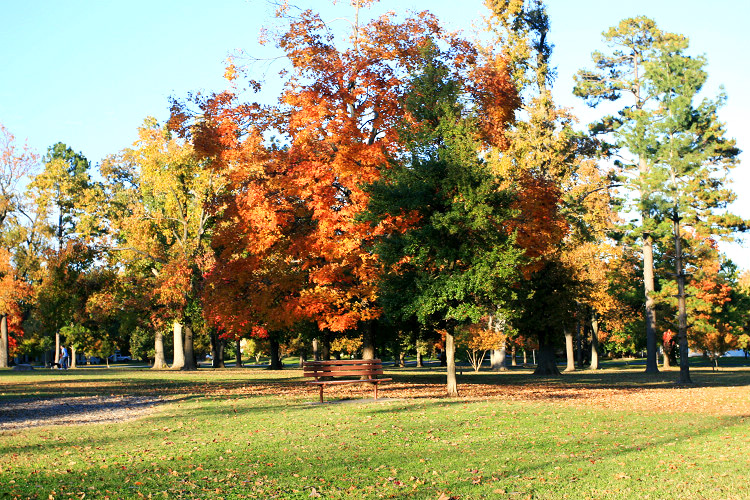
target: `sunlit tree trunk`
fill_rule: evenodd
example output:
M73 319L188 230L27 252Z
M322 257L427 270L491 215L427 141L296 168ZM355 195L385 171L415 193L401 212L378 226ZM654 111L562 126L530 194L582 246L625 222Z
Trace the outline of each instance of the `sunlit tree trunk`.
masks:
M165 358L164 349L163 334L160 330L155 333L155 352L154 363L152 369L164 369L168 368Z
M564 371L567 372L575 371L575 361L574 348L573 333L566 328L562 331L564 332L566 352L567 365Z
M596 313L592 311L591 320L591 329L592 333L591 338L591 362L590 369L595 370L599 370L599 347L598 336L599 328L598 319Z
M449 330L446 334L445 344L447 371L447 383L446 388L448 396L454 397L458 396L455 359L455 345L453 332Z
M647 354L646 373L658 373L656 330L656 326L655 301L654 297L655 291L655 283L653 265L654 260L653 255L653 242L650 235L644 238L643 246L642 250L644 266L643 273L644 278L645 304L645 314L647 349Z
M174 369L182 369L185 364L185 354L183 344L183 325L176 321L173 323L174 351L173 362L171 368Z
M9 365L9 337L7 325L7 314L3 314L0 317L0 368L7 368Z
M517 349L515 345L514 345L511 350L511 366L516 367L517 365L517 358L516 360L517 353Z
M61 349L60 344L61 342L59 330L56 330L55 335L55 350L54 361L57 365L60 361L61 353Z
M424 366L423 361L422 355L419 349L417 349L416 354L416 365L418 368L422 368Z
M188 324L184 324L184 365L182 370L189 371L193 371L197 369L195 356L194 352L193 333L192 325Z
M70 359L69 368L77 368L77 357L76 350L75 346L71 344L70 347Z

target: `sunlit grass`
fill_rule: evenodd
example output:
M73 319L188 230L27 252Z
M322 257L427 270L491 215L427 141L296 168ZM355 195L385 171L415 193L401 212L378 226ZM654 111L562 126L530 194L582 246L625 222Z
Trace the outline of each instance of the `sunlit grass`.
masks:
M553 400L525 401L473 398L461 399L431 398L348 401L318 405L315 391L304 388L300 371L206 370L194 373L124 369L75 371L20 374L0 371L0 401L32 396L59 397L62 405L65 396L107 394L161 394L172 399L144 418L123 423L41 427L0 433L0 498L141 498L309 498L319 493L323 498L438 498L442 495L460 498L750 498L745 474L750 466L750 414L721 415L687 411L679 414L564 405ZM587 386L630 387L640 381L664 386L674 379L674 371L647 378L637 369L624 368L607 372L580 372L549 383ZM509 384L510 390L535 381L526 373L463 373L462 382L467 390L473 382ZM749 371L739 369L715 372L696 370L696 379L738 386L738 397L748 397ZM391 370L389 376L441 384L444 376L436 369ZM257 392L261 384L270 390Z

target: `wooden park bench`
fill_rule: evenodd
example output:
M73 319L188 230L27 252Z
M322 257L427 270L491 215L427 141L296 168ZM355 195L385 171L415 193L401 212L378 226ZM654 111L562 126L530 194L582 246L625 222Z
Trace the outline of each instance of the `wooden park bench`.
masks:
M304 377L315 377L314 381L306 382L310 384L318 385L320 389L320 402L323 403L323 390L326 385L361 383L368 383L374 385L375 400L378 398L378 383L393 380L389 378L376 378L383 375L382 361L378 359L372 360L339 360L303 362ZM335 377L349 377L345 379L331 379Z

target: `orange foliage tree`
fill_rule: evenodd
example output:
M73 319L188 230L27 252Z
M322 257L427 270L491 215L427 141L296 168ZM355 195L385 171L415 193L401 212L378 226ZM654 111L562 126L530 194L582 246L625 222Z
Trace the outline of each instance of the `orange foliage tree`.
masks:
M13 353L17 345L17 341L23 334L21 327L22 314L20 303L31 296L31 287L17 276L11 261L11 253L4 249L0 249L0 368L8 368L9 358Z
M289 63L283 92L276 106L266 107L242 103L238 92L225 92L200 101L200 118L192 121L186 106L174 106L172 126L192 137L193 144L230 183L227 195L216 199L213 209L223 216L213 238L218 263L207 276L206 304L209 318L228 333L246 333L251 325L262 323L274 331L302 319L314 320L321 331L342 332L363 329L365 357L373 356L371 330L367 326L382 314L376 297L380 263L367 246L383 229L356 219L366 206L369 197L362 187L378 179L390 159L401 154L397 129L405 119L402 101L411 70L419 64L425 44L439 39L461 64L472 51L466 42L443 32L434 16L424 12L398 22L391 13L361 25L355 21L350 39L341 45L319 15L308 10L289 22L288 27L276 40ZM239 76L233 65L225 75L233 81ZM279 138L277 142L266 140L273 132Z

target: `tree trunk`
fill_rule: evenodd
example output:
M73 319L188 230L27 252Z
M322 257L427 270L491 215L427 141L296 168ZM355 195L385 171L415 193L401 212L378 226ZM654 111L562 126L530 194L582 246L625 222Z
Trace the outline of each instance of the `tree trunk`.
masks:
M192 325L186 323L184 326L184 365L182 370L187 371L192 371L197 370L196 359L195 360L193 337L193 332Z
M363 337L362 360L371 360L375 359L375 350L374 339L373 322L368 320L365 325L363 331Z
M517 358L516 360L517 354L517 347L514 345L511 350L511 366L516 367L517 365Z
M579 318L576 325L577 330L576 339L576 357L577 365L578 369L584 369L584 346L583 335L584 325L582 319Z
M60 344L61 342L59 330L58 329L55 333L55 351L54 362L59 365L61 354L61 348Z
M458 397L456 372L455 357L455 349L454 336L451 330L446 332L445 349L447 372L447 386L446 384L447 395L451 397Z
M0 317L0 368L9 368L9 337L7 325L7 314L2 314Z
M312 341L313 361L320 361L321 359L319 349L319 342L317 338L314 338Z
M676 214L673 220L673 227L675 250L675 269L677 278L678 292L678 339L680 354L680 371L679 384L693 384L689 372L689 355L687 333L687 318L686 307L685 278L682 261L683 257L679 222L679 218Z
M555 356L554 348L550 346L546 346L540 345L537 357L537 367L534 373L535 375L550 376L548 375L559 376L560 372L557 366Z
M491 369L495 371L503 371L507 370L507 364L506 360L507 354L506 342L504 340L501 345L500 349L496 349L491 352Z
M278 340L273 336L269 339L270 349L270 353L269 370L279 370L284 369L280 357L280 345Z
M324 334L321 344L321 359L327 361L331 359L330 340L328 334Z
M591 361L590 370L599 370L599 349L598 334L599 330L598 319L596 313L592 310L591 321L591 328L592 332L591 341Z
M567 372L575 371L575 360L574 349L573 334L566 328L563 329L565 340L567 363L567 365L564 371ZM540 363L541 365L542 353L540 347Z
M155 334L155 352L154 363L152 369L164 369L168 368L165 358L164 349L163 335L161 331L157 331Z
M182 369L185 365L185 357L183 341L183 325L176 321L173 324L174 349L173 362L171 368L174 369Z
M235 360L236 358L235 367L239 368L243 367L242 356L241 343L241 339L237 339L235 345Z
M70 359L69 368L77 368L77 359L76 350L75 346L71 344L70 347Z
M418 368L422 368L424 366L421 352L418 350L417 349L416 356L416 365Z
M225 368L224 358L225 344L224 339L220 338L218 333L214 332L211 336L212 346L212 362L211 364L212 368Z
M654 260L653 255L653 243L651 235L645 236L642 251L644 268L643 268L645 300L645 323L646 329L647 351L646 373L658 373L656 330L656 320L654 295L655 291L655 285L653 264Z
M402 350L399 354L399 360L398 358L399 367L405 368L405 361L406 353Z

